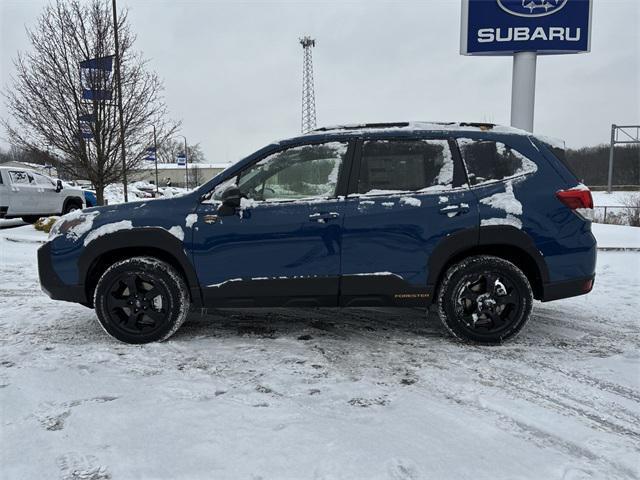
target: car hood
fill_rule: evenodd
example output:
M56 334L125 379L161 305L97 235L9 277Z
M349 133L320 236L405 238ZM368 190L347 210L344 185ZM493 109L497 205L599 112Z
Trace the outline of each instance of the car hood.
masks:
M56 245L61 247L65 244L81 242L86 246L94 239L121 230L129 230L139 228L157 228L166 230L182 241L185 237L192 224L187 218L197 208L197 196L191 194L180 197L165 199L156 199L90 208L68 214L60 218L50 231L49 241L55 241Z

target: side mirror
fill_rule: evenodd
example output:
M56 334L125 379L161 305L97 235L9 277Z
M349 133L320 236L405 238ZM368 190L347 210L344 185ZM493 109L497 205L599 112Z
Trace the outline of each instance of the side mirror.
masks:
M231 185L225 189L221 196L222 205L218 209L219 214L223 216L227 216L234 215L241 204L241 192L237 185Z
M56 183L56 190L54 190L58 193L63 189L63 185L61 180L58 179Z

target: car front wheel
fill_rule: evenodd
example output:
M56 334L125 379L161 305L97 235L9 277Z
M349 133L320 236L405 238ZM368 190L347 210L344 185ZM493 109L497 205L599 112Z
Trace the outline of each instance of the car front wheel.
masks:
M97 283L94 295L94 303L97 316L101 325L108 334L123 342L135 344L139 344L165 340L175 333L185 320L189 312L190 298L186 282L177 270L167 263L153 257L134 257L116 262L106 270Z
M482 255L470 257L450 267L447 271L438 292L437 303L439 317L447 329L457 338L482 344L499 344L517 335L522 329L531 315L533 296L530 284L524 273L513 263L498 257Z

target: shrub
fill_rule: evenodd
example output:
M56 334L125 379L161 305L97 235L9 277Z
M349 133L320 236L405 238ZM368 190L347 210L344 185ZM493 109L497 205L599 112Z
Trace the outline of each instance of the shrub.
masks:
M34 229L48 233L49 233L51 229L55 223L60 217L56 216L52 216L48 217L41 217L34 225Z
M627 224L631 226L640 227L640 194L628 194L623 201L624 205L629 208L627 208L625 213Z

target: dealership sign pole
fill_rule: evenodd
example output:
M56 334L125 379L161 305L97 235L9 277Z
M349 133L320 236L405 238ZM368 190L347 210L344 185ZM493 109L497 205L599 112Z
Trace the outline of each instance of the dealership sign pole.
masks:
M511 120L512 126L532 132L534 121L535 89L537 64L538 55L585 53L590 51L592 0L462 0L461 54L481 56L513 56Z

